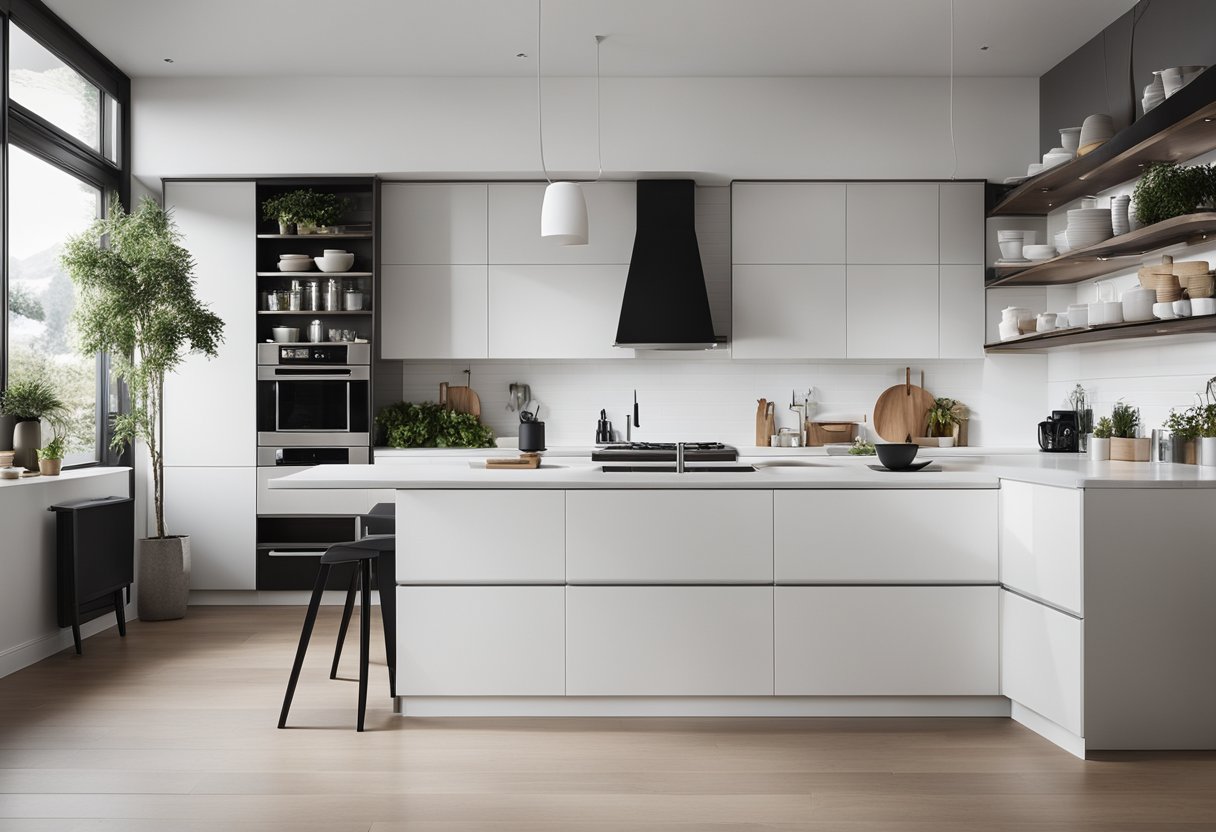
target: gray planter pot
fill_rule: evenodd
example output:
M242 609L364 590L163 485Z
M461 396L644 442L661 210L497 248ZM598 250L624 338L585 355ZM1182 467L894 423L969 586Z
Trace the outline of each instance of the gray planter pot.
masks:
M19 421L15 425L13 434L14 466L32 470L38 470L38 462L36 452L42 446L41 439L41 421Z
M168 620L184 618L187 609L190 577L190 540L187 535L160 539L140 539L139 544L138 587L137 595L138 615L141 620Z
M13 450L13 444L12 444L15 421L14 417L10 416L0 416L0 450Z

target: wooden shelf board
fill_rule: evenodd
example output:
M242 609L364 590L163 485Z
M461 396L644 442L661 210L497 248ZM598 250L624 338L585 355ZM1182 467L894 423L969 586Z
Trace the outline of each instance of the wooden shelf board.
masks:
M289 272L274 270L276 271L260 271L255 273L257 277L277 277L299 279L306 277L345 278L369 278L374 276L374 272L337 272L303 271Z
M1216 69L1210 69L1089 154L1045 171L1012 188L990 211L989 216L1041 215L1081 197L1100 192L1137 177L1145 166L1153 162L1184 161L1216 148Z
M985 351L989 353L1028 352L1085 344L1193 333L1216 332L1216 314L1168 320L1159 320L1116 324L1064 330L1027 336L1011 340L986 344Z
M346 232L342 233L312 234L301 235L297 234L286 235L257 233L257 239L276 240L320 241L342 239L371 239L373 235L369 232Z
M1006 286L1055 285L1075 283L1120 271L1139 264L1142 256L1152 251L1177 244L1192 244L1216 236L1216 212L1201 212L1177 217L1118 236L1084 248L1071 251L1052 259L1038 262L1028 266L1003 264L993 266L986 281L986 287Z

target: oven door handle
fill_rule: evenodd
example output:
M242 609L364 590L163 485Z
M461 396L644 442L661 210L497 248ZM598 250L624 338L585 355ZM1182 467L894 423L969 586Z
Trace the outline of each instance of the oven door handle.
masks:
M368 367L316 368L310 368L263 366L258 368L258 381L362 381L369 380Z

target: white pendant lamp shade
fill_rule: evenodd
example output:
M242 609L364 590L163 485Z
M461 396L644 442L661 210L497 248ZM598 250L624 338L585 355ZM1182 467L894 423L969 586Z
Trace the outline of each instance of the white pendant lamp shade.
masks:
M578 183L565 181L551 182L547 187L544 196L541 219L541 236L560 245L586 245L588 241L588 215L584 195Z

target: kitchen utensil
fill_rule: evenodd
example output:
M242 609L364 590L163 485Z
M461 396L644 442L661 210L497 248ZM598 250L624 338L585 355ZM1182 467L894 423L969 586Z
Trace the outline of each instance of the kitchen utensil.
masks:
M490 469L523 470L539 468L541 459L538 453L529 452L513 458L490 458L485 461L485 468Z
M1130 219L1129 215L1130 195L1120 195L1111 197L1110 202L1110 207L1112 219L1112 231L1116 237L1130 232Z
M910 368L905 368L905 384L898 384L889 388L881 394L875 405L873 415L874 428L878 435L889 442L911 442L911 437L922 434L925 428L927 413L934 403L934 397L921 387L912 385L910 381Z
M478 394L470 386L451 386L446 382L440 383L439 404L450 410L470 414L480 418L481 412L481 406Z
M636 388L633 392L633 426L639 428L640 428L640 413Z
M831 444L852 443L857 436L858 426L855 422L812 421L807 423L808 427L808 436L807 445L816 447Z
M768 403L766 399L762 398L758 400L755 421L755 443L757 447L770 447L770 434L766 433L766 415L768 408Z
M505 408L513 412L523 410L524 406L530 401L532 397L529 385L525 383L513 382L508 385L508 402Z
M1023 246L1022 255L1027 259L1033 261L1039 261L1051 259L1056 256L1056 250L1054 246L1044 245L1031 245L1029 246Z
M1038 424L1038 443L1041 450L1049 452L1075 452L1079 450L1079 437L1077 413L1071 410L1054 410L1048 419Z
M909 442L904 443L876 443L875 447L879 460L886 469L893 470L905 470L912 465L919 449L919 445Z
M519 447L521 451L532 452L545 451L545 422L537 420L535 412L523 411L521 415L521 420L519 426Z
M318 319L314 319L309 323L308 330L308 340L313 343L323 342L325 339L325 332L323 322Z
M602 409L600 415L596 430L596 445L608 444L612 442L612 428L611 423L607 418L606 410Z
M1017 261L1023 259L1023 239L1017 239L999 241L999 246L1003 260L1010 261Z
M275 343L295 343L299 342L299 328L293 327L272 327L272 336Z

